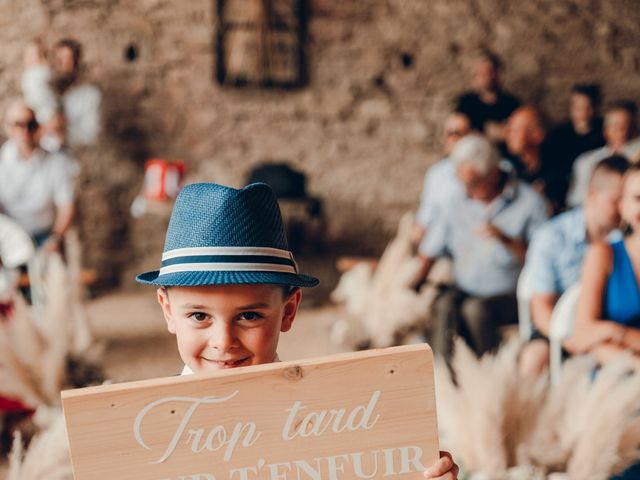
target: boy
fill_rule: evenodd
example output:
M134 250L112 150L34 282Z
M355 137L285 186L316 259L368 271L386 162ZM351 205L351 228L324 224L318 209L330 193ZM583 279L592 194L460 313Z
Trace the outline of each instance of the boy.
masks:
M207 370L216 370L268 363L278 361L277 348L280 333L291 329L302 295L300 287L312 287L318 284L318 279L300 273L288 246L276 197L266 184L253 184L239 190L215 184L193 184L185 187L177 198L168 228L160 270L143 273L137 277L138 282L159 286L157 293L169 331L176 336L179 353L185 364L184 374ZM455 480L459 469L445 451L441 459L425 472L425 478Z

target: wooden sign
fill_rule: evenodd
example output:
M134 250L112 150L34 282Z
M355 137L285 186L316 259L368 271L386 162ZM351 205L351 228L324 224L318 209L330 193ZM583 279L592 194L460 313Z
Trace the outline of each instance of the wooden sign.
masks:
M285 362L235 369L66 391L62 395L75 480L115 479L158 480L337 480L397 478L420 479L424 470L439 458L432 355L428 345L413 345L292 362Z

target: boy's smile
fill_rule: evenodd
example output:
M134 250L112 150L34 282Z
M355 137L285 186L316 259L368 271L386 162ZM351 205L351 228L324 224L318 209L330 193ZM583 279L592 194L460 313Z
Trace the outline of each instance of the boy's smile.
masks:
M226 285L158 288L158 301L162 307L169 331L176 335L179 352L185 364L195 372L205 370L215 370L267 363L275 361L279 333L290 330L302 294L298 288L286 297L280 286L260 284L256 285Z

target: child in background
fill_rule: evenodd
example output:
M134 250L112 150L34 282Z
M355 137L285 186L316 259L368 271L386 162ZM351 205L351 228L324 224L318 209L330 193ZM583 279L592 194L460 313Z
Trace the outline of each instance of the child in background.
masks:
M25 103L34 111L37 120L40 125L46 125L53 117L58 110L60 105L58 98L51 85L52 76L52 72L47 60L47 56L45 46L41 39L37 38L30 42L25 49L23 62L24 66L21 82L22 91Z
M279 361L277 351L279 335L291 330L302 296L301 287L312 287L318 284L318 279L300 273L288 246L276 197L266 184L253 184L239 190L215 184L193 184L185 187L176 200L168 228L160 270L142 273L137 278L138 282L158 286L157 295L170 333L175 334L180 355L185 364L183 375L206 370L219 370ZM426 479L456 480L458 469L448 453L442 451L441 458L423 474Z

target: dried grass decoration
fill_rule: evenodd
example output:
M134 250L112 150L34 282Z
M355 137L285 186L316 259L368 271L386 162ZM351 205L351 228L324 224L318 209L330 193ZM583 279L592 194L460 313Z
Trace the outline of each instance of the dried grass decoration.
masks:
M591 480L606 479L621 472L640 459L640 376L632 370L630 356L621 356L598 370L592 357L574 357L565 362L559 385L550 388L547 376L524 378L518 372L518 358L520 347L517 340L507 343L494 355L486 355L479 360L462 341L458 340L453 365L456 377L454 382L446 366L441 365L436 369L439 419L443 446L451 450L459 463L476 478L505 479L530 479L559 478L557 472L565 472L570 479Z
M345 304L346 316L336 321L332 327L331 338L334 344L352 347L364 343L380 348L405 343L410 334L415 332L423 333L429 323L431 307L438 293L438 285L449 282L451 276L450 267L447 261L436 263L429 276L429 282L424 283L417 292L416 287L420 282L421 260L416 256L412 236L414 217L412 213L406 213L400 220L396 237L388 244L375 269L370 264L364 263L357 264L342 275L336 288L331 295L332 302Z
M67 243L67 254L68 264L66 265L59 254L39 254L30 267L30 278L33 297L33 307L28 306L20 295L15 295L15 308L11 318L0 323L0 395L19 399L27 405L36 408L43 405L50 406L60 406L59 394L64 387L79 386L101 383L102 377L100 369L91 365L99 360L89 327L89 323L84 305L79 263L79 243L72 238Z
M50 426L32 440L28 449L25 453L21 434L17 432L9 460L9 468L6 480L73 480L73 473L69 455L68 443L63 415L59 414Z
M66 244L66 266L61 255L40 253L29 267L33 306L28 306L20 294L14 294L14 310L10 317L0 320L0 396L19 400L27 407L36 411L29 424L20 425L27 440L31 432L41 430L56 424L60 415L60 391L65 388L101 384L104 379L99 363L102 348L93 341L85 308L83 304L84 294L80 278L80 247L76 235L71 235ZM0 430L5 438L11 433ZM19 478L41 478L24 476Z

